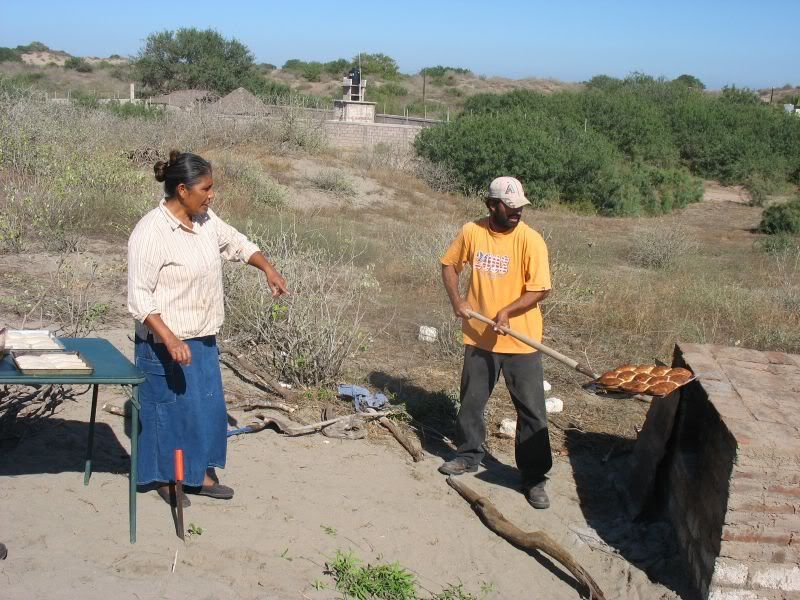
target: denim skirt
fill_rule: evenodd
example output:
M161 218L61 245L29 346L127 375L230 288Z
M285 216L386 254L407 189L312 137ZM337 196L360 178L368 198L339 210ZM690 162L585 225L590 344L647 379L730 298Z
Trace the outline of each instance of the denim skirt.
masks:
M138 447L138 485L144 485L156 482L167 482L175 480L174 461L174 450L180 448L184 456L184 484L190 486L202 486L207 467L225 467L227 439L227 416L222 385L217 345L215 335L184 340L191 350L191 365L181 365L172 359L165 345L148 340L136 339L135 365L145 373L146 379L139 387L140 413L140 431Z

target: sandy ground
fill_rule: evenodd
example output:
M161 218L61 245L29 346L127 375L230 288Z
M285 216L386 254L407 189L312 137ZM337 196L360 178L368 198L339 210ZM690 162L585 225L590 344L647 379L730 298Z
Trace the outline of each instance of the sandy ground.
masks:
M436 594L447 584L460 582L473 593L489 588L488 598L578 598L579 590L569 575L545 559L519 551L487 530L436 470L441 458L429 453L424 462L415 465L399 447L382 440L340 441L317 435L290 439L271 431L231 438L228 467L220 476L237 491L230 503L195 497L184 518L204 530L183 543L177 539L169 507L152 493L139 494L138 543L129 545L127 523L127 477L129 441L122 418L100 411L96 433L95 471L87 488L81 480L91 397L86 393L76 402L62 405L58 413L12 448L8 443L0 453L0 538L9 548L8 560L0 562L0 581L7 598L312 598L340 598L324 568L337 550L351 550L366 561L398 561L413 571L422 587ZM507 456L476 474L465 476L472 486L489 497L508 518L527 530L542 529L566 546L594 577L610 598L677 598L677 594L654 582L621 555L637 546L641 564L669 564L671 547L663 526L632 526L615 517L602 521L605 528L613 527L620 542L618 551L605 544L585 518L585 491L578 488L569 459L557 457L549 488L554 506L546 511L533 511L515 489L516 475ZM129 355L131 348L124 329L102 333ZM102 388L99 403L123 404L123 396L113 388ZM603 483L589 485L590 496L602 490ZM614 469L591 471L603 479ZM314 589L315 581L325 582L327 589ZM175 572L170 571L178 550Z

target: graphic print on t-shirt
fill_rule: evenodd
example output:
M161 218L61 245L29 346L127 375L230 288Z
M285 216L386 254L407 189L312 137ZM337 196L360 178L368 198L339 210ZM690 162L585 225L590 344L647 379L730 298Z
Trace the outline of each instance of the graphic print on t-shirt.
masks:
M477 251L473 268L478 271L483 271L492 278L498 278L504 276L508 271L510 261L510 257L506 256L499 256L480 251Z

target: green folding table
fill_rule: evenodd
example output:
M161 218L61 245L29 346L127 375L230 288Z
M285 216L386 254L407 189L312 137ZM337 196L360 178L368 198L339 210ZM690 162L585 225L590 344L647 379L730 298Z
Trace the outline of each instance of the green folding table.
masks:
M45 385L50 384L73 385L92 385L92 398L87 450L84 471L84 485L88 485L91 474L95 423L99 385L112 385L131 386L131 461L129 475L129 513L130 543L136 543L136 493L139 417L138 385L145 381L144 374L137 368L107 340L98 338L59 338L68 351L78 351L87 360L94 370L91 375L53 375L41 376L25 375L18 371L9 355L3 356L0 362L0 384L21 385Z

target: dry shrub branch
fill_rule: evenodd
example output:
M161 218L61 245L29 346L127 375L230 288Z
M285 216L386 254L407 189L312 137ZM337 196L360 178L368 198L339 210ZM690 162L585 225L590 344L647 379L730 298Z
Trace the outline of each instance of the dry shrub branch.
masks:
M262 249L286 278L291 294L277 299L272 298L263 276L259 273L234 267L226 269L226 304L228 315L224 333L250 361L260 365L282 381L300 385L317 386L335 381L348 357L356 350L365 348L367 338L360 328L367 304L380 289L371 267L357 266L357 253L346 248L325 249L313 233L301 238L295 227L288 227L268 237L252 231L248 234Z

